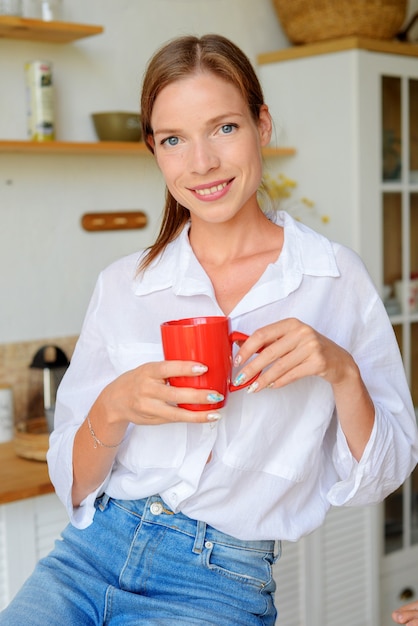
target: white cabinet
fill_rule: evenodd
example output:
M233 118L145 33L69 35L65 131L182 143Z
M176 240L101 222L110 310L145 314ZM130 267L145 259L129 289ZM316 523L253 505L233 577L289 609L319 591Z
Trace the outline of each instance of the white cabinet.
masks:
M374 507L361 509L348 508L331 510L324 525L309 536L294 544L284 542L283 547L283 557L275 564L274 573L277 586L276 603L278 611L277 626L351 626L379 626L377 599L378 575L374 531L378 510Z
M63 506L55 494L41 496L17 501L0 506L0 610L2 610L14 596L27 578L32 572L37 561L44 556L53 548L55 540L59 538L60 533L68 522L68 516Z
M326 225L315 219L309 225L355 250L361 255L383 297L385 284L392 288L392 322L402 352L415 406L418 407L418 310L408 310L405 302L393 302L395 283L400 280L408 282L418 270L418 46L351 38L317 45L301 46L259 56L259 73L275 124L278 143L298 145L298 154L286 164L285 174L298 181L297 192L315 202L318 213L330 217ZM293 549L296 558L277 566L277 579L294 580L298 571L301 587L282 623L300 626L378 626L390 626L390 611L409 599L418 598L418 476L414 475L381 506L368 510L333 511L323 528ZM302 613L292 618L291 610Z

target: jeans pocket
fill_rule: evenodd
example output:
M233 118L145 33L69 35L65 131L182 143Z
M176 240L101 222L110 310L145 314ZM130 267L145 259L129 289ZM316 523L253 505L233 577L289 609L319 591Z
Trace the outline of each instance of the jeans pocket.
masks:
M273 553L264 552L217 543L206 542L206 549L205 553L206 561L206 566L211 570L229 578L255 587L259 590L261 590L271 585L273 580L272 571L272 566L274 559Z

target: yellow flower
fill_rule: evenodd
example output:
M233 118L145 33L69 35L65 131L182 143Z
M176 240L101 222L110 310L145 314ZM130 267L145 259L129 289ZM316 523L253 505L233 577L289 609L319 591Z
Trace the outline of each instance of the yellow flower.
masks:
M319 215L315 209L315 202L307 197L303 197L298 200L293 199L290 203L285 201L291 198L294 191L297 186L297 182L284 174L280 173L274 178L268 173L264 176L261 188L266 192L268 196L278 208L282 208L292 215L298 221L304 221L300 215L301 211L306 213L305 209L310 211L308 216L318 218L324 224L328 224L330 220L329 215Z

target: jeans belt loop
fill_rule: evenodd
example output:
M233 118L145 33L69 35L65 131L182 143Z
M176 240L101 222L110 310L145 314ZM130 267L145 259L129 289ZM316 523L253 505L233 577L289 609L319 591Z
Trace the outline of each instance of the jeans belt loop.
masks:
M107 507L108 503L110 499L110 496L105 493L104 493L102 497L101 498L99 505L98 503L98 508L103 512Z
M206 523L201 521L197 521L195 541L194 540L193 553L201 554L204 544L206 532Z

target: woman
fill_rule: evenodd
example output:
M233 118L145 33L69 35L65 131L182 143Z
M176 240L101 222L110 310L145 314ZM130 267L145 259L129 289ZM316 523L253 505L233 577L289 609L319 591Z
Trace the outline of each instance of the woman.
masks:
M234 44L218 35L178 38L159 50L149 64L143 83L141 106L144 137L164 177L168 191L161 231L152 248L112 264L99 278L70 367L60 387L48 461L52 481L69 512L72 524L0 619L0 625L21 623L42 624L172 624L273 625L276 615L271 567L277 555L274 540L296 540L321 525L330 505L361 505L379 501L401 484L413 469L417 458L417 435L413 410L396 342L383 306L360 260L354 253L300 225L284 213L264 215L256 198L262 177L262 147L269 143L273 126L258 80L247 58ZM232 328L250 335L235 354L235 381L237 385L261 372L256 384L232 394L222 410L188 411L178 404L219 402L219 389L176 388L165 383L169 377L193 376L206 370L205 363L164 361L159 326L166 320L198 315L229 315Z

